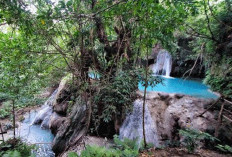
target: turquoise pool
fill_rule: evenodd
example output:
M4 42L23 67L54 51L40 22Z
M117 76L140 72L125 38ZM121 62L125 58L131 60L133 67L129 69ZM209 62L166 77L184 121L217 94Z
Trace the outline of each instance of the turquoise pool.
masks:
M209 87L201 82L202 81L190 80L186 80L178 78L174 78L170 77L171 78L162 77L163 80L162 83L158 84L153 88L149 86L147 89L147 91L156 91L170 93L177 93L184 94L196 97L205 98L211 98L215 99L219 97L218 96L211 92ZM144 91L144 85L143 87L141 83L139 83L139 90Z

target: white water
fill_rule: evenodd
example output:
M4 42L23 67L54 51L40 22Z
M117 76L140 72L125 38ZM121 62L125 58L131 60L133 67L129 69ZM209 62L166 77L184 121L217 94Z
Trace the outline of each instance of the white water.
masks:
M29 144L35 144L37 148L32 151L35 155L37 157L55 157L55 155L52 149L51 145L54 138L54 137L50 130L41 128L40 125L30 125L35 118L38 113L35 111L33 111L31 112L25 116L25 120L22 122L17 130L17 136L21 138L24 141Z
M57 91L56 89L53 93L39 110L38 112L34 111L30 112L27 116L26 114L25 120L21 123L19 128L18 131L18 136L20 137L26 142L30 144L36 144L37 148L39 148L33 151L36 155L36 157L54 157L55 155L52 151L51 144L54 138L54 137L49 129L49 125L50 119L51 116L53 111L52 107Z
M139 147L142 140L143 142L143 124L142 126L143 118L143 101L138 99L134 102L133 106L133 110L131 114L127 116L127 117L120 129L120 139L128 138L129 139L133 140L137 139L138 141ZM159 145L158 141L157 132L157 128L156 124L153 120L149 111L147 107L147 105L145 105L145 129L146 139L147 143L151 143L157 146Z
M153 71L155 75L163 75L167 77L170 77L170 75L172 67L172 58L168 51L164 50L160 50L157 56L156 63L153 65L152 70Z
M55 98L56 94L58 90L56 89L46 102L44 104L39 111L32 122L31 125L38 124L42 123L41 124L41 128L48 129L49 127L50 118L53 110L52 108L53 102Z
M33 150L33 153L35 153L36 157L54 157L55 155L52 151L52 149L51 144L54 138L54 137L49 128L50 117L51 117L53 111L52 107L57 91L56 89L51 96L49 98L39 110L37 113L37 111L33 111L26 115L25 119L20 125L18 129L17 136L21 137L23 141L24 141L29 144L36 144L37 148L38 149Z

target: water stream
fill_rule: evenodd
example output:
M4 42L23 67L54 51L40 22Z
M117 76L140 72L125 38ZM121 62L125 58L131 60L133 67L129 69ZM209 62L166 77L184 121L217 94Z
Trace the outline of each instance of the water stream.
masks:
M128 138L129 139L133 140L137 140L138 144L140 145L143 140L143 116L143 101L142 101L138 99L134 102L133 106L133 110L132 113L127 116L120 129L120 139ZM152 118L149 110L148 109L147 105L145 105L145 121L146 139L147 143L151 143L155 145L153 146L157 146L159 145L158 141L157 132L157 128L156 124Z
M29 144L34 144L36 145L36 149L32 151L36 154L36 157L54 157L55 155L52 151L52 149L51 144L54 138L54 137L50 130L46 129L42 129L40 125L31 125L33 121L38 113L37 111L32 111L25 116L25 120L21 123L17 131L17 135L24 141Z
M53 111L52 106L54 100L57 92L57 90L56 89L53 93L39 110L38 112L35 110L25 115L25 120L22 122L17 130L17 136L22 138L21 139L24 141L29 144L35 144L37 148L38 149L33 150L37 157L54 157L55 155L52 150L52 149L51 145L54 138L54 137L49 128L50 117L51 117Z

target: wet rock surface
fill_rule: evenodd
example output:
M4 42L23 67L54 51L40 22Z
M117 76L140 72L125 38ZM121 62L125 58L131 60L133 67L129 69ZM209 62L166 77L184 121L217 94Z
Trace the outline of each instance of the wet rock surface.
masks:
M71 74L68 75L62 79L57 90L57 94L55 95L55 99L53 103L53 110L57 113L61 114L62 115L66 115L67 113L68 105L69 105L68 101L70 100L71 94L70 84L69 84L71 80Z
M198 116L204 112L206 107L213 103L216 100L210 99L205 99L197 98L189 96L177 94L169 94L158 92L148 92L147 94L146 103L147 107L152 118L153 124L157 128L156 133L158 138L159 144L163 145L166 140L180 140L179 133L178 135L179 129L183 129L188 128L206 132L214 133L216 126L217 122L216 118L217 112L208 111L202 116ZM140 101L142 102L143 92L137 91L138 99L135 101ZM228 134L232 134L227 127L226 131L224 126L220 130L224 129ZM226 135L222 137L228 141L231 135ZM129 125L126 127L121 127L124 129L130 129ZM127 138L132 135L126 135ZM142 106L143 103L138 104ZM124 124L127 122L125 120Z
M81 101L77 101L72 110L71 116L66 119L61 125L58 129L57 133L53 141L53 145L52 147L53 151L57 154L60 154L65 151L79 142L82 137L87 131L87 127L86 122L87 122L86 117L86 104Z

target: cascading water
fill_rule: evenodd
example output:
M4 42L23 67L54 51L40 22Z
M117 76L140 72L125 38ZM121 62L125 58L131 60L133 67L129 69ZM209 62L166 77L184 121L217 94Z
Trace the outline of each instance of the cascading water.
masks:
M56 94L58 90L59 89L56 89L46 102L44 104L41 108L39 112L37 114L32 122L32 125L36 124L40 124L41 122L41 128L48 129L49 127L50 118L52 113L52 105L55 98Z
M56 95L57 91L56 89L53 93L40 109L39 112L35 111L30 112L29 114L25 116L25 120L21 123L16 134L24 141L30 144L36 144L36 145L38 149L34 150L34 152L36 155L36 157L54 157L55 155L52 150L51 146L52 140L53 142L54 137L50 130L48 129L49 127L50 118L52 113L52 105ZM40 125L34 125L36 124L42 124Z
M128 138L129 139L136 140L137 138L139 145L143 139L143 124L142 126L143 118L143 101L138 99L134 102L133 107L133 112L129 115L128 115L121 128L120 129L120 139ZM158 140L157 133L157 129L156 124L153 120L149 111L147 107L147 105L145 105L145 131L147 143L151 143L157 146L159 145Z
M156 62L153 66L152 69L155 75L163 75L167 77L171 77L170 76L172 65L172 58L168 51L164 50L160 50L158 54Z
M37 114L37 112L35 111L33 111L31 112L25 116L25 120L21 123L17 131L17 136L19 137L25 142L29 144L34 144L36 145L36 149L33 150L33 152L36 156L37 157L54 157L55 155L53 151L52 150L51 144L54 138L54 137L50 130L41 128L40 125L31 125L32 121L33 121Z

